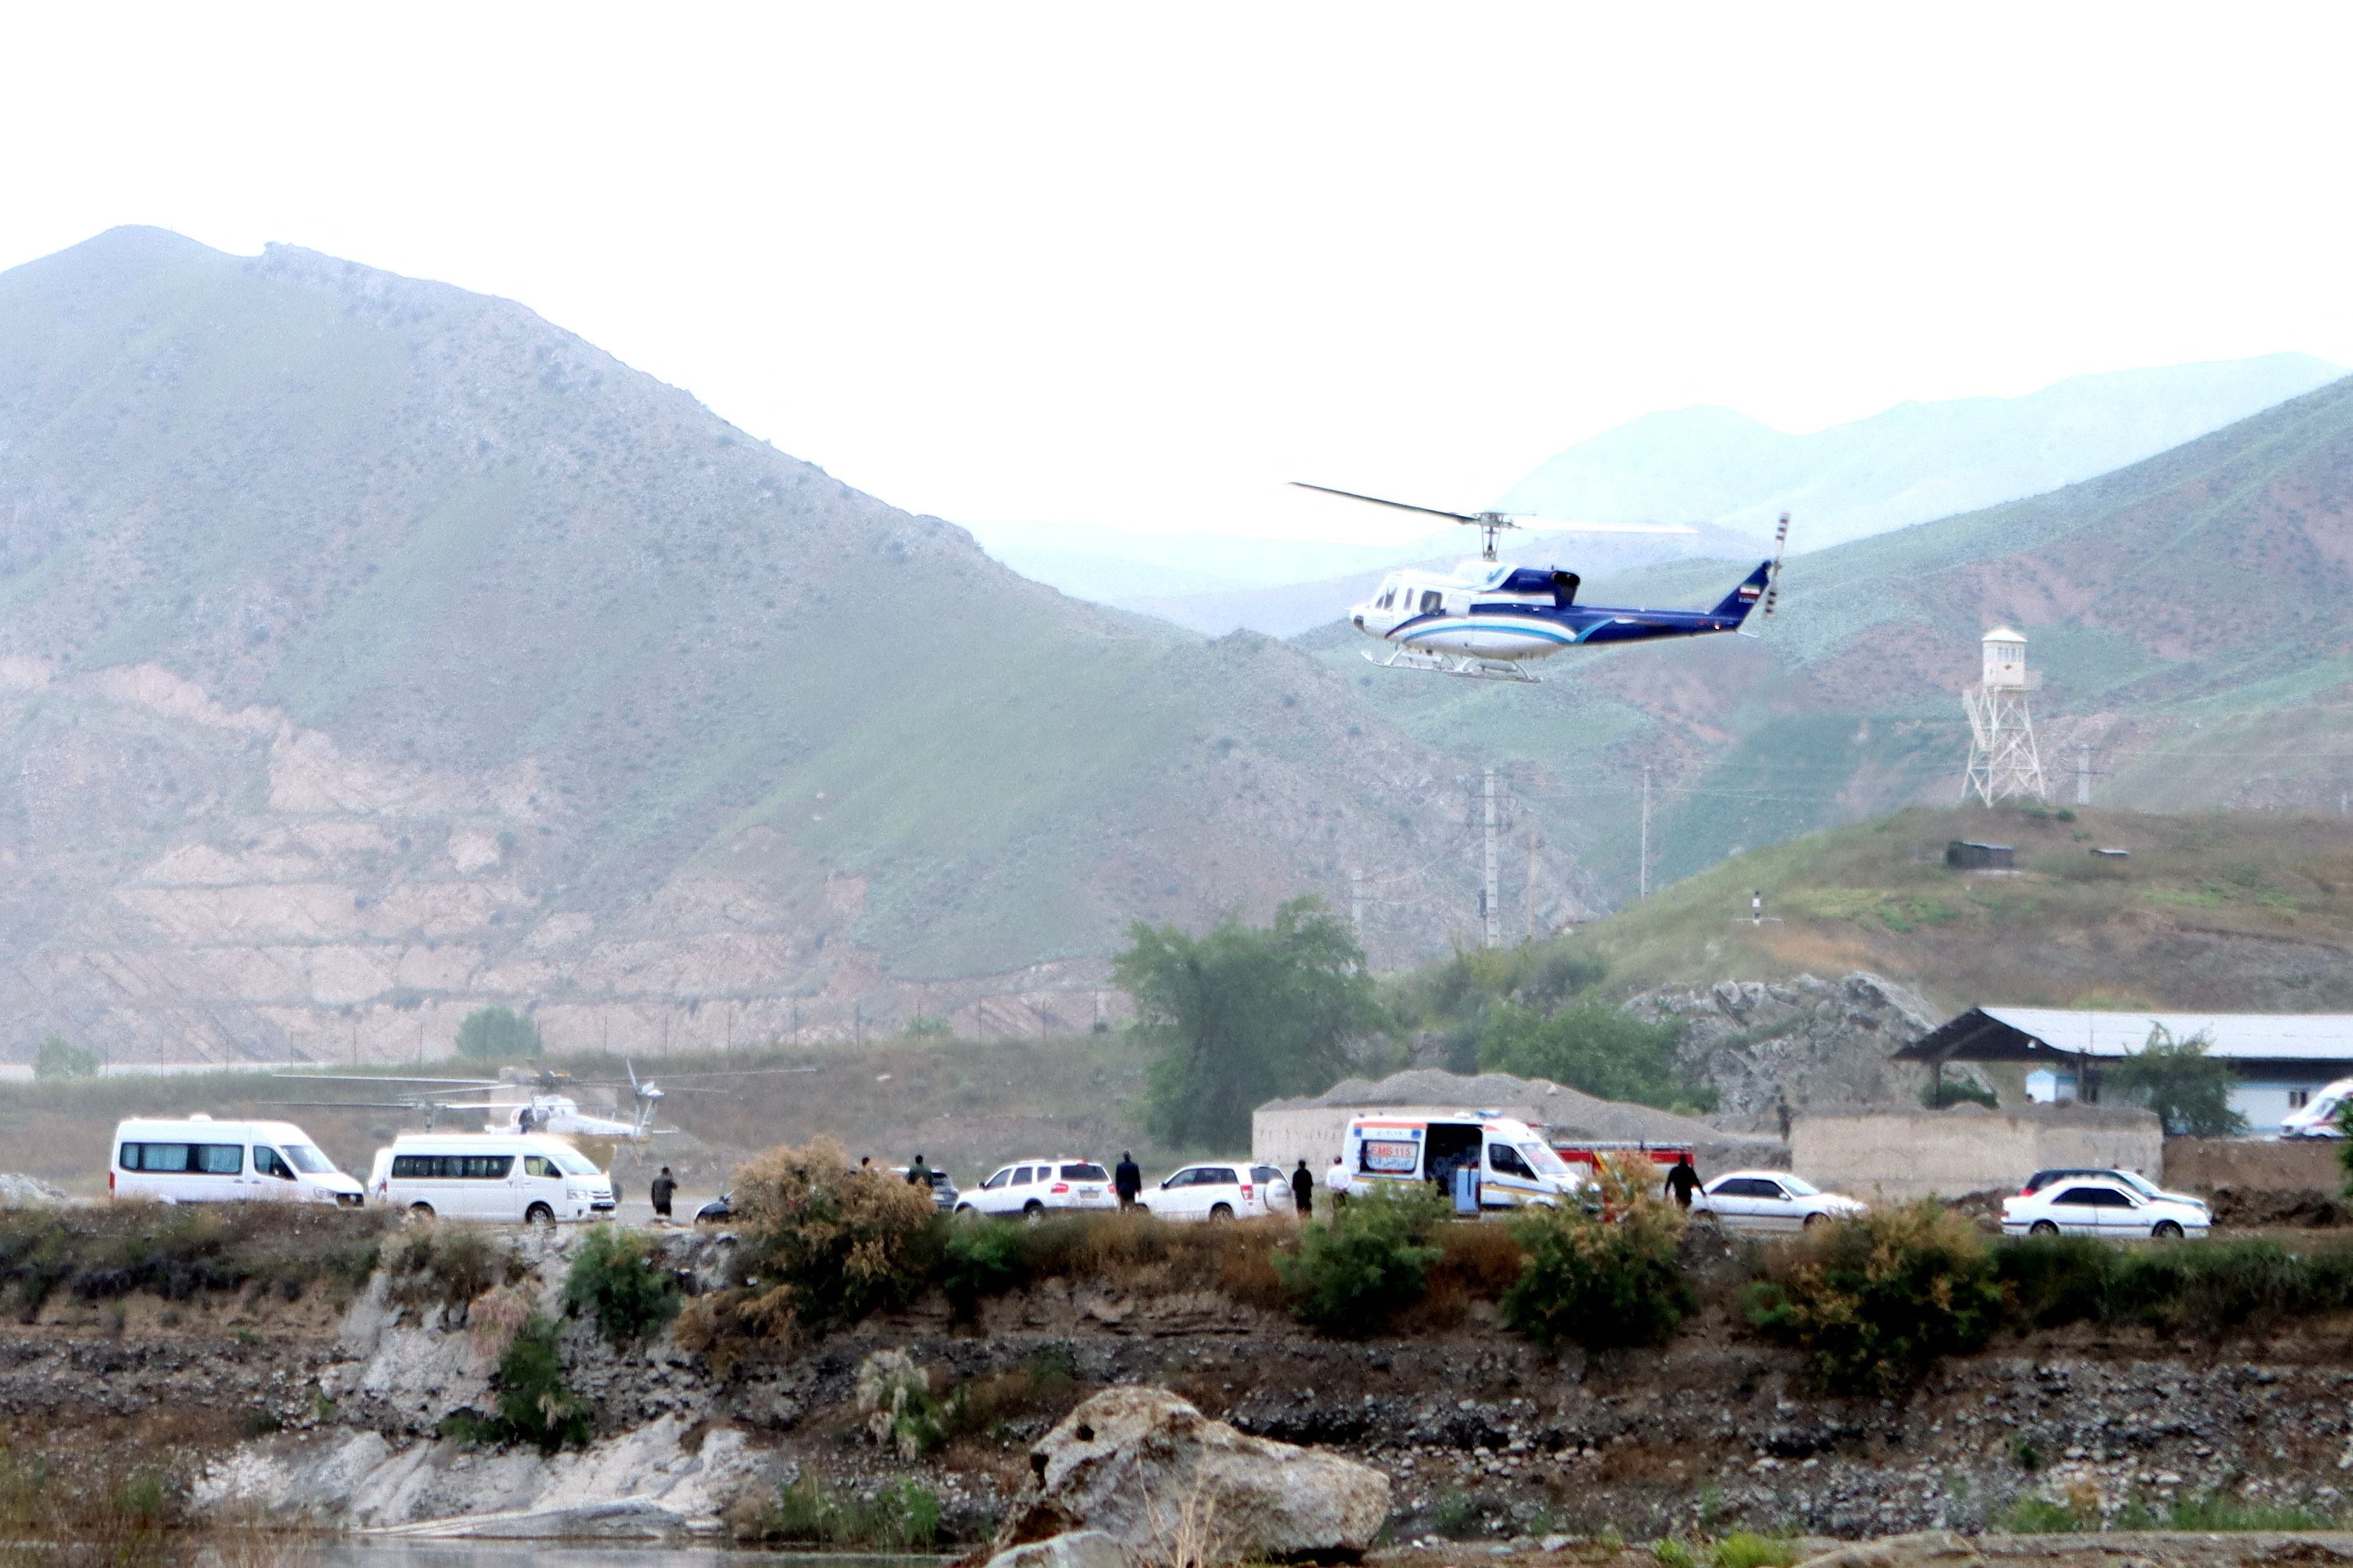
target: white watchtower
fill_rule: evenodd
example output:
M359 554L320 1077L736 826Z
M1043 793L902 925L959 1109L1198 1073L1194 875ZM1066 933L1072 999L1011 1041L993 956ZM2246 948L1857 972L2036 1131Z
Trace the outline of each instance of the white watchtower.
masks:
M2032 727L2028 694L2040 686L2040 678L2027 670L2025 635L2007 626L1998 626L1983 637L1981 680L1962 694L1974 737L1964 782L1963 800L1974 795L1989 805L2010 798L2030 798L2047 804L2047 787Z

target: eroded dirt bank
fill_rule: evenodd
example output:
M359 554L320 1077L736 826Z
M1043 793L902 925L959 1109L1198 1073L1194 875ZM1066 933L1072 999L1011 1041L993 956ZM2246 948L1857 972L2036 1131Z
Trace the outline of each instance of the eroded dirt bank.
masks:
M954 1324L943 1306L901 1314L816 1343L764 1350L722 1369L662 1335L617 1350L576 1318L560 1331L568 1383L593 1409L592 1441L555 1455L438 1436L453 1414L492 1409L491 1368L460 1306L407 1299L380 1273L345 1307L323 1294L85 1303L65 1293L0 1344L0 1410L18 1439L77 1437L122 1463L170 1459L195 1510L254 1509L361 1528L538 1535L731 1534L754 1527L783 1485L807 1474L849 1496L906 1479L936 1495L950 1539L977 1540L1025 1478L1027 1446L1087 1390L1115 1382L1158 1383L1248 1431L1345 1452L1394 1477L1392 1537L1402 1543L1447 1536L1492 1542L1614 1531L1630 1540L1747 1527L1853 1538L1942 1525L1974 1531L2016 1521L2021 1499L2045 1499L2087 1522L2217 1492L2337 1517L2353 1474L2353 1323L2306 1323L2296 1334L2215 1347L2168 1343L2141 1332L2042 1336L1944 1366L1903 1404L1816 1396L1795 1353L1760 1342L1713 1310L1664 1351L1546 1358L1496 1325L1482 1303L1413 1337L1338 1343L1219 1296L1141 1292L1057 1281L987 1304L978 1325ZM884 1347L909 1351L940 1391L974 1390L966 1420L938 1452L912 1459L872 1439L854 1405L859 1364ZM568 1237L531 1242L520 1287L554 1314ZM678 1266L708 1273L715 1256L707 1239L674 1241Z

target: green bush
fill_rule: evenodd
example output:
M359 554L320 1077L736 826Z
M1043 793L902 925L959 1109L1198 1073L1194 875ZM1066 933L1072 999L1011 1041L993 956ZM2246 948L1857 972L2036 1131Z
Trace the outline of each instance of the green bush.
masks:
M607 1224L592 1227L577 1247L565 1285L564 1299L572 1311L592 1314L605 1338L617 1344L640 1339L670 1321L681 1309L681 1295L676 1279L661 1263L658 1247L640 1233Z
M806 1472L779 1490L776 1501L756 1521L755 1532L768 1541L848 1548L907 1552L931 1546L939 1536L940 1507L934 1493L905 1478L886 1484L871 1498L841 1495L826 1487L814 1474Z
M865 1417L869 1436L875 1441L896 1451L902 1458L913 1460L934 1451L946 1440L947 1430L941 1403L934 1396L929 1375L904 1350L888 1349L870 1353L860 1364L856 1376L855 1405L860 1415Z
M533 1316L513 1338L500 1359L494 1383L499 1415L498 1434L502 1439L530 1441L550 1455L567 1445L586 1443L591 1431L587 1405L566 1386L555 1325L543 1317Z
M2092 1237L2044 1236L2005 1239L1993 1248L1996 1278L2010 1292L2011 1311L2021 1327L2052 1328L2080 1321L2105 1321L2114 1309L2114 1281L2120 1255L2114 1247Z
M460 1023L455 1040L455 1051L462 1058L479 1061L509 1061L541 1056L543 1045L540 1030L533 1018L502 1006L486 1006L470 1012Z
M940 1284L956 1321L976 1321L980 1302L986 1298L1007 1293L1029 1281L1030 1271L1026 1245L1028 1226L968 1222L953 1226L943 1247Z
M1528 1259L1520 1276L1503 1296L1502 1311L1507 1324L1546 1350L1568 1342L1593 1349L1664 1342L1695 1304L1676 1261L1683 1223L1679 1213L1648 1196L1647 1192L1623 1207L1610 1205L1610 1220L1589 1215L1580 1207L1525 1211L1514 1223L1514 1233Z
M1747 1288L1746 1306L1752 1324L1805 1349L1820 1381L1832 1392L1896 1396L1908 1394L1941 1358L1981 1349L2004 1318L2008 1303L1992 1258L1968 1220L1927 1198L1899 1208L1883 1208L1814 1228L1767 1279Z
M2085 1521L2067 1504L2031 1495L2019 1498L2002 1520L2000 1529L2011 1533L2029 1534L2074 1533L2085 1529Z
M1370 1333L1386 1324L1394 1313L1419 1302L1427 1289L1429 1269L1441 1250L1426 1243L1432 1229L1446 1219L1450 1206L1433 1186L1416 1184L1381 1186L1355 1197L1325 1225L1306 1227L1295 1250L1277 1255L1273 1261L1290 1309L1297 1318L1326 1333L1346 1336Z
M96 1050L74 1043L60 1034L52 1033L44 1037L36 1053L33 1066L35 1080L44 1082L94 1078L99 1075L102 1059Z

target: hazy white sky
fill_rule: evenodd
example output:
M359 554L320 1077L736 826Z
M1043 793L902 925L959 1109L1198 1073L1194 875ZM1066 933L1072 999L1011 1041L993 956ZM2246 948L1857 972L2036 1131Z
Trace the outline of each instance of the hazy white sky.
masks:
M1641 412L1708 401L1797 430L1866 415L1901 399L2024 392L2076 373L2299 349L2353 363L2344 84L2353 18L2346 7L1311 5L335 6L14 6L0 55L0 267L58 249L117 223L159 224L238 253L278 239L520 300L776 443L897 504L964 521L1041 519L1372 541L1419 535L1415 521L1282 489L1294 477L1445 504L1482 505L1556 449Z

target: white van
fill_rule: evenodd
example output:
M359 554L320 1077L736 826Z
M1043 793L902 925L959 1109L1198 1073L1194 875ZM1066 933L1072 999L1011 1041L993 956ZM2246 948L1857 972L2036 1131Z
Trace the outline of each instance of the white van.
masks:
M110 1157L109 1191L115 1197L144 1197L173 1203L285 1201L357 1207L365 1202L360 1184L336 1168L301 1128L289 1122L220 1121L200 1114L180 1119L130 1119L118 1123Z
M1481 1111L1416 1111L1358 1114L1351 1119L1345 1134L1343 1159L1351 1192L1365 1192L1384 1184L1431 1183L1447 1194L1483 1210L1552 1205L1582 1187L1584 1178L1525 1122Z
M561 1139L541 1133L402 1133L388 1151L379 1151L374 1195L381 1202L422 1216L549 1224L610 1217L616 1207L612 1183L583 1152Z

